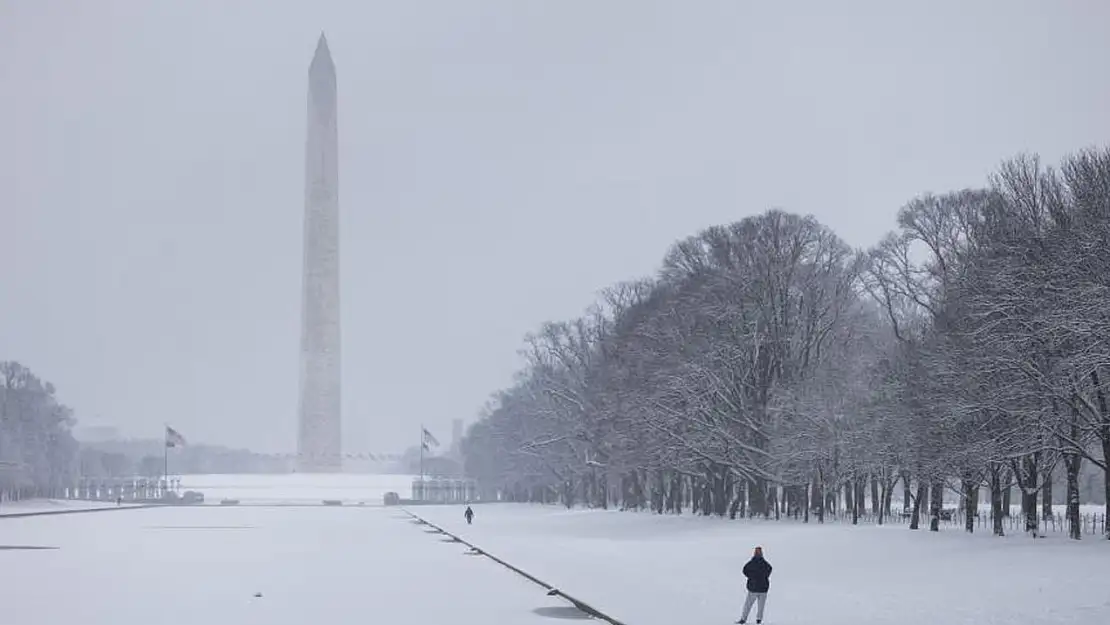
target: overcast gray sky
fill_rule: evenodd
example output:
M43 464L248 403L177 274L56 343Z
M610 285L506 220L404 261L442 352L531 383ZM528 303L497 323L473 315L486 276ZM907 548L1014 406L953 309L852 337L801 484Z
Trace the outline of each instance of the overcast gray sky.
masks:
M1110 142L1110 4L1102 0L854 1L357 1L194 0L189 2L0 0L0 359L18 359L55 383L83 421L118 425L131 435L157 436L166 421L191 438L270 451L295 449L307 68L320 31L327 33L338 74L345 448L349 451L392 451L414 443L421 420L445 441L452 417L472 418L490 393L510 381L523 335L545 320L574 317L609 283L651 274L674 239L775 207L817 216L854 245L868 245L893 226L896 208L918 193L979 185L1000 160L1026 150L1054 159L1077 148Z

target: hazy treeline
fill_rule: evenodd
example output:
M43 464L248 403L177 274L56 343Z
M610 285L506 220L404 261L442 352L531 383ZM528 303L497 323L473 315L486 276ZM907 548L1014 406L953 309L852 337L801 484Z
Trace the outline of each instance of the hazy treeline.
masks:
M91 478L144 477L149 478L160 478L166 468L167 460L164 454L164 440L159 439L143 440L119 440L82 443L79 454L78 467L81 476ZM168 468L171 475L289 473L294 463L289 458L206 444L191 444L187 446L169 449Z
M53 385L37 377L32 371L16 362L2 361L0 365L0 499L4 500L56 495L63 488L72 484L72 478L75 472L75 459L78 446L71 433L73 422L72 411L57 400Z
M163 440L80 443L74 439L72 429L75 424L72 410L57 399L54 387L17 362L0 362L0 501L38 497L60 497L82 477L97 478L160 477L164 471ZM210 445L192 445L171 451L170 468L172 474L227 473L282 473L291 470L288 459Z
M831 507L858 516L869 505L880 523L894 506L909 508L913 529L925 517L936 530L945 500L975 512L984 488L993 511L995 533L1001 534L1010 491L1017 492L1029 529L1038 525L1038 503L1052 500L1053 477L1063 475L1072 537L1079 538L1079 475L1093 466L1101 473L1104 491L1110 444L1110 150L1078 152L1053 168L1027 155L1004 163L984 188L918 197L897 212L898 228L868 250L852 250L829 228L808 217L773 211L703 231L672 246L655 278L614 285L582 318L546 324L526 341L527 365L510 388L498 392L463 442L466 471L485 486L515 499L681 512L686 507L703 514L781 516L822 520Z

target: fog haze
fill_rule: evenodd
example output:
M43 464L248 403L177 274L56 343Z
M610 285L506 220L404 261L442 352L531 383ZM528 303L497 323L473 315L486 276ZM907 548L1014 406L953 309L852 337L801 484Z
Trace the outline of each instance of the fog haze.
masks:
M17 359L52 381L83 423L114 424L130 435L156 437L167 422L192 439L276 452L294 450L296 430L307 68L320 31L326 32L338 74L342 283L344 445L349 452L388 452L414 444L422 422L446 442L452 418L473 418L490 392L510 382L523 336L546 320L575 316L608 284L653 273L669 244L702 228L776 208L815 216L855 246L868 246L893 227L896 208L921 192L981 185L1002 159L1031 150L1051 161L1074 149L1110 140L1110 6L1103 2L945 1L916 5L888 2L508 2L77 2L0 0L0 359Z

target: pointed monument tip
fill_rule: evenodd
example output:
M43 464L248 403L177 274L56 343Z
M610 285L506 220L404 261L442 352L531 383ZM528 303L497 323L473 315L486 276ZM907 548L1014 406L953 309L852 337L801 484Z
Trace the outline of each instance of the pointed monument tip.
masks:
M324 33L322 30L320 35L310 68L319 66L322 64L329 67L333 65L328 44Z

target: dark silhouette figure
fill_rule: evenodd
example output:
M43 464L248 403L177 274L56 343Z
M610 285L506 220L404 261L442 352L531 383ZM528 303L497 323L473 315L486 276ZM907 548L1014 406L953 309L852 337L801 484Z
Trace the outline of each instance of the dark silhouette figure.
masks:
M761 547L755 547L753 556L743 568L743 573L747 579L746 587L748 592L743 608L742 617L736 622L742 625L746 622L753 604L758 602L758 608L756 621L757 625L762 622L769 586L769 578L773 569L768 561L764 559Z
M468 505L464 513L464 517L466 518L468 525L472 524L472 520L474 515L474 513L470 506Z

